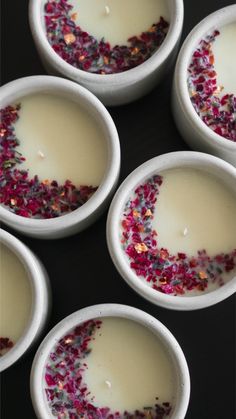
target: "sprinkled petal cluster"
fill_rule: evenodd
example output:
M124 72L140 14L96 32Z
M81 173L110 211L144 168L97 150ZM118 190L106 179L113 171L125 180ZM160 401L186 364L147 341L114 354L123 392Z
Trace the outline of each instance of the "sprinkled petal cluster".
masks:
M73 6L66 0L48 0L45 5L45 25L47 38L54 51L66 62L79 69L98 74L109 74L122 72L135 67L141 64L146 60L158 49L165 39L169 26L169 24L161 17L159 22L152 25L150 29L139 36L134 36L128 39L129 45L117 45L112 48L110 44L103 38L99 40L81 29L75 22L77 14L72 12Z
M209 257L205 250L199 250L196 257L190 257L183 253L179 253L176 255L171 255L167 249L158 247L158 234L152 227L152 220L154 216L155 208L160 188L164 179L162 176L155 175L136 188L133 199L129 200L126 205L121 223L122 229L121 243L124 250L130 261L130 266L138 276L143 278L147 284L155 290L159 291L166 294L177 295L181 295L186 293L186 291L197 290L202 291L207 290L209 283L215 283L219 286L224 285L223 273L232 271L236 266L236 249L229 254L220 254L213 257Z
M7 337L0 337L0 357L2 356L11 349L14 345L14 343Z
M191 100L194 108L205 124L209 127L216 133L221 136L232 141L236 142L236 96L229 93L222 95L223 86L217 86L217 74L214 67L214 57L212 49L212 44L220 34L220 32L216 30L210 35L206 36L206 38L202 40L193 54L191 60L188 70L188 87Z
M143 418L156 419L163 419L169 416L172 407L168 401L161 404L157 404L153 407L147 407L142 411L135 411L134 413L124 412L113 412L107 407L99 407L95 406L87 386L83 379L83 374L87 368L86 359L89 355L92 349L89 344L95 337L95 332L102 327L102 320L90 320L76 327L69 333L60 339L53 351L51 352L45 368L45 391L49 406L53 415L59 419L77 419L81 418L92 419L139 419Z
M33 179L29 178L28 171L19 169L19 165L26 159L16 150L20 140L16 139L14 124L19 117L20 105L10 106L0 110L0 203L8 207L9 210L20 216L34 218L53 218L70 212L80 207L90 198L97 188L90 186L83 186L77 187L68 179L63 185L59 185L56 180L47 180L40 181L37 175Z

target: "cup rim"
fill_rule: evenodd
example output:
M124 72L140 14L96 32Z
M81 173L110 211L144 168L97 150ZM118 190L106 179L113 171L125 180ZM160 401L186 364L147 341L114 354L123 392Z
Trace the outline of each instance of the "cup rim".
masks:
M133 83L143 78L147 74L151 73L165 61L173 49L182 30L184 11L183 0L169 0L173 3L174 17L170 17L170 27L164 41L158 50L148 59L136 67L120 73L101 75L103 74L96 74L75 68L64 60L53 50L48 41L44 30L40 15L41 13L41 4L43 0L38 1L30 0L29 3L29 21L33 37L39 44L47 60L64 75L74 80L80 78L81 82L88 83L93 82L98 83L102 83L109 88L110 84L123 85L125 80L125 84Z
M13 347L0 358L0 371L3 371L15 363L31 346L45 324L48 313L50 292L47 274L40 262L27 246L25 246L21 241L11 234L0 228L0 242L9 248L16 256L23 265L27 274L27 279L30 283L32 300L31 311L27 324L21 336Z
M31 397L36 414L39 419L44 419L46 414L48 418L51 417L43 391L43 386L41 385L43 378L43 373L46 361L51 350L61 337L74 327L90 319L108 317L117 317L124 318L135 321L145 327L148 327L153 333L157 335L162 343L168 350L175 372L178 377L180 385L180 389L176 398L176 404L173 417L176 419L183 419L187 410L190 394L190 378L187 363L183 352L175 337L172 334L159 320L147 313L139 309L126 305L111 303L105 303L86 307L75 312L63 319L50 331L41 344L35 356L32 366L30 380L30 387Z
M91 110L96 113L96 117L103 130L108 151L107 168L102 180L97 190L87 202L77 209L67 214L55 218L47 219L36 219L23 217L14 213L0 204L0 219L5 223L15 228L20 226L21 231L30 235L30 229L37 231L42 238L50 232L55 233L63 234L64 231L84 222L101 206L108 197L117 181L120 169L120 145L117 130L111 116L102 103L90 91L74 82L66 79L53 76L38 75L36 76L30 76L21 78L8 83L0 87L2 107L6 106L28 94L40 92L44 89L49 89L52 93L54 90L57 95L65 93L71 93L74 97L78 98L78 103L84 104L86 108Z
M188 117L193 130L197 130L201 134L202 140L211 146L221 149L225 149L229 152L236 152L236 143L219 135L204 123L195 110L193 106L189 95L187 83L187 71L191 56L195 48L203 37L212 30L217 29L234 22L236 23L236 5L233 4L220 9L215 12L210 14L194 27L185 40L182 46L177 59L174 76L174 84L177 90L179 104L183 111Z
M106 233L108 249L112 260L121 277L126 281L129 286L145 299L159 306L170 309L177 310L192 310L204 308L215 304L227 298L236 291L236 276L223 286L202 295L185 297L168 295L154 290L143 281L137 277L136 273L130 268L128 260L120 244L119 227L121 214L125 204L130 195L131 191L141 182L149 176L164 170L181 167L199 168L213 174L218 171L227 175L230 180L236 184L236 169L230 164L216 157L204 153L192 151L176 151L178 152L167 153L153 158L147 161L133 171L123 182L120 186L115 195L110 206L107 219Z

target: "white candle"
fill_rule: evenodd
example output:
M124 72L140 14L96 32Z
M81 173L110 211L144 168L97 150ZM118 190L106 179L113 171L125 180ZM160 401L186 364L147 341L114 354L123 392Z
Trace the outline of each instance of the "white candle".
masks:
M85 185L99 186L105 172L107 164L107 149L102 131L92 116L76 103L71 100L59 96L48 94L36 94L24 97L20 100L21 108L19 112L19 118L15 125L16 136L20 140L20 144L17 149L26 159L25 163L18 166L19 169L27 169L31 178L38 174L40 181L47 179L54 180L63 183L68 179L72 181L76 186Z
M73 12L77 13L76 18L76 23L84 30L99 40L104 37L112 46L117 45L126 45L129 37L139 35L150 28L152 24L158 22L161 16L169 21L169 15L167 2L163 0L105 0L93 1L95 0L71 0L68 2L74 6Z
M183 252L190 256L197 255L198 250L205 249L210 257L217 254L230 252L236 248L236 200L235 196L229 188L219 179L205 172L197 170L183 168L185 169L173 169L163 172L163 182L160 188L160 192L157 198L153 223L153 228L157 231L158 235L157 239L159 248L166 248L170 253L175 254L179 252Z
M236 38L236 22L219 28L220 34L216 38L212 45L212 49L214 57L214 67L217 74L217 85L223 87L220 95L231 94L236 95L236 56L235 52Z
M236 132L234 128L234 103L236 91L236 77L235 73L236 63L235 52L236 22L217 29L209 31L209 33L202 38L192 56L188 69L189 76L187 81L191 100L196 111L206 125L210 127L217 134L234 142L236 141ZM209 151L209 147L204 148ZM220 155L220 153L215 154Z
M47 385L45 389L50 407L53 413L59 412L66 417L73 413L89 414L90 404L94 405L94 417L100 417L103 408L110 410L101 417L107 417L118 412L115 417L119 419L126 417L125 411L134 414L138 409L142 414L146 412L146 417L153 417L156 403L166 412L169 408L173 408L176 394L175 383L175 371L170 357L167 352L166 348L159 338L147 328L136 322L126 319L113 317L89 321L68 332L53 349L46 363L45 378ZM74 401L68 404L69 399ZM62 397L58 397L59 392Z
M22 335L26 327L30 317L32 300L31 293L31 289L27 273L23 265L16 255L6 246L0 243L0 324L0 338L8 338L14 345Z
M174 295L192 295L211 291L220 287L233 278L236 273L236 202L235 191L229 188L219 177L202 170L183 167L166 170L151 176L136 186L134 193L126 203L121 221L122 234L121 239L122 246L130 262L130 267L137 275L137 280L141 280L156 291Z

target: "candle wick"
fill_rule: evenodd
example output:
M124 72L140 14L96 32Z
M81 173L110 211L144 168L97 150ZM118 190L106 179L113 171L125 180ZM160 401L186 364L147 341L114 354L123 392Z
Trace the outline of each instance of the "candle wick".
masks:
M106 5L105 8L105 14L108 16L110 14L110 10L109 6Z
M108 387L108 388L112 388L110 387L112 386L110 381L108 380L106 380L105 383Z
M44 159L45 157L44 153L40 150L39 149L38 153L37 153L40 158Z
M186 236L188 233L188 229L186 226L183 231L183 236Z

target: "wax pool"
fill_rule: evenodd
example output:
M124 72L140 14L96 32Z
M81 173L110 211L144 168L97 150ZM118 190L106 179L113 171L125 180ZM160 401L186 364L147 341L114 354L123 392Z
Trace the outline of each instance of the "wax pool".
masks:
M96 417L110 418L109 414L117 413L116 418L129 418L128 413L133 414L138 411L135 417L140 418L145 411L149 418L155 418L158 410L161 419L170 411L174 401L174 375L170 358L165 347L151 331L137 323L130 320L110 317L99 320L91 320L76 328L63 337L50 355L47 364L45 374L46 384L46 393L52 413L59 418L70 418L69 414L77 413L76 418L81 414L93 413ZM68 398L74 401L68 405ZM90 404L96 409L91 409ZM63 372L67 370L67 376ZM58 388L60 393L58 398ZM70 406L69 410L65 406Z
M173 169L162 173L163 179L163 183L160 189L160 194L156 204L155 213L153 221L153 227L158 233L158 243L159 247L167 248L173 254L183 252L190 256L197 254L198 250L205 249L210 257L223 252L227 253L236 248L236 198L232 191L223 184L221 180L204 172L191 169Z
M229 94L234 94L236 97L236 56L235 52L236 38L236 22L231 24L224 26L220 28L220 33L216 40L212 45L212 49L215 60L214 64L215 70L217 74L217 85L223 87L220 95Z
M32 300L31 293L31 289L27 273L23 265L16 255L6 246L0 243L0 338L3 349L0 349L0 355L5 353L4 346L4 339L8 339L14 345L21 336L29 320L31 309Z
M169 294L192 295L215 289L234 277L236 273L236 202L235 192L222 183L221 179L203 171L188 168L167 170L150 178L136 188L133 197L127 202L121 222L122 228L121 240L122 246L130 262L130 267L150 286L154 289Z
M193 52L188 69L188 76L187 80L190 97L193 105L196 111L206 125L212 129L215 133L225 138L235 142L236 140L236 120L235 116L236 98L236 63L235 50L236 28L236 22L224 26L211 32L204 37Z
M104 0L70 0L69 3L73 5L73 12L77 12L76 23L97 39L101 39L104 37L112 46L119 45L126 45L130 36L138 35L149 29L153 23L158 22L161 16L168 20L168 8L166 2L162 0Z
M16 137L21 141L18 150L26 159L25 163L21 167L28 170L31 177L37 174L41 180L46 179L55 179L62 184L68 179L77 185L89 185L98 186L102 179L106 168L107 158L107 153L105 141L102 132L94 118L74 102L59 96L46 94L37 94L25 97L20 100L21 106L18 120L15 124Z

